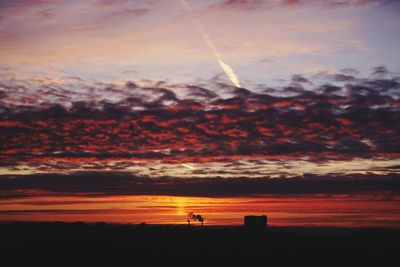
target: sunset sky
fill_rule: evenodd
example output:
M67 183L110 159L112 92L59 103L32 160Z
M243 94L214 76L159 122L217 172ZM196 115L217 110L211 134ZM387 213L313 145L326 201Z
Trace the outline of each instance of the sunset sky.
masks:
M395 0L137 0L4 0L0 5L0 220L44 220L170 223L185 223L189 212L202 213L208 224L241 224L245 214L267 214L274 225L358 226L400 227L400 2Z

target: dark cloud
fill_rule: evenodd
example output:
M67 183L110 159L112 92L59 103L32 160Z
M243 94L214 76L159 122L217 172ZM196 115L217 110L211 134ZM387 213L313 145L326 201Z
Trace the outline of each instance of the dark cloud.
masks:
M142 16L150 12L150 10L145 8L124 8L124 9L117 11L114 12L108 15L111 17L117 17L128 16L129 18L138 17Z
M302 76L300 75L294 75L292 78L292 82L297 83L310 83L310 81Z
M54 11L53 9L46 9L41 11L37 13L36 12L36 17L44 19L48 19L51 18L55 16Z
M312 5L316 6L332 8L349 7L356 7L368 5L379 5L396 4L396 0L326 0L322 1L316 0L282 0L278 1L256 0L225 0L220 3L211 7L216 8L230 8L246 10L250 10L260 8L273 8L282 7L286 8L293 7L309 6Z
M326 0L322 1L316 0L281 0L277 1L259 0L222 0L219 4L210 6L212 8L227 9L235 9L250 10L262 8L268 9L275 8L293 8L307 6L315 6L325 8L340 8L351 7L355 8L365 6L376 6L380 7L385 6L398 6L399 1L395 0Z
M327 194L331 193L342 194L358 194L378 192L384 192L389 195L400 193L400 179L399 174L378 175L369 174L337 175L318 176L310 174L292 178L261 178L257 179L243 178L222 179L217 177L213 179L205 178L193 178L183 179L167 177L157 178L137 177L128 173L92 172L65 174L42 174L14 176L6 175L0 176L0 198L6 199L19 198L40 195L68 195L91 196L118 195L165 195L188 196L233 196L261 194Z
M363 153L368 152L369 148L369 146L361 142L356 140L352 140L351 138L346 138L342 140L341 140L335 144L334 149L335 150L340 152L349 153Z
M333 79L338 82L349 82L357 80L355 79L357 78L351 75L340 74L336 74L332 76Z
M347 6L356 7L368 5L393 5L398 4L398 0L326 0L322 1L316 0L283 0L279 3L283 6L288 7L290 7L308 5L319 5L327 7L338 7L336 8L343 7L349 7Z
M26 8L42 6L51 6L51 5L60 3L64 0L4 0L0 1L0 12L5 11L7 11L12 8Z
M341 87L327 84L323 85L319 88L318 89L322 94L331 96L342 91L342 89Z
M192 96L196 98L202 98L211 99L219 97L217 96L219 95L214 92L205 88L193 85L188 85L187 87L189 90L190 91L189 96Z
M263 0L225 0L220 3L212 7L217 8L227 8L244 9L249 10L258 8L264 5L265 1Z
M97 7L108 8L116 6L119 6L124 4L128 1L126 0L99 0L95 2L95 4Z
M372 75L377 75L381 76L381 75L383 76L389 74L389 72L385 66L377 66L372 69Z
M341 73L347 75L351 75L356 76L360 74L361 73L357 70L352 68L344 68L340 70Z
M155 159L171 162L182 162L188 160L208 161L228 157L287 157L296 158L306 156L313 160L324 158L344 159L357 157L372 158L376 156L392 158L399 156L400 146L399 77L389 74L385 77L358 78L354 76L341 74L325 75L330 83L307 90L299 84L309 80L301 76L296 76L297 83L290 86L271 88L256 92L246 88L237 88L219 83L204 87L193 85L170 85L162 81L144 86L139 82L130 82L124 85L96 84L82 86L78 95L68 85L56 87L29 81L3 82L0 97L2 105L0 116L0 157L3 165L15 166L24 162L43 162L48 158L77 158L108 158ZM315 84L310 81L307 86Z
M5 98L6 98L6 93L4 91L0 90L0 99Z

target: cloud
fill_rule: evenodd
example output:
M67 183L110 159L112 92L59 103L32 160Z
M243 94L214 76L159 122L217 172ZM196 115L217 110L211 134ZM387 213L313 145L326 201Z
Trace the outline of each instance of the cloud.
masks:
M321 5L327 7L347 7L349 6L356 7L368 5L379 5L396 4L396 0L328 0L324 1L312 0L282 0L281 3L282 6L291 7L295 6L310 5Z
M212 7L217 8L226 8L243 9L250 10L258 8L264 5L264 0L226 0Z
M4 164L17 165L23 162L42 161L48 158L101 158L153 159L167 162L210 161L226 158L256 157L267 158L271 157L310 158L308 160L382 157L395 158L399 156L400 146L400 133L397 125L399 120L400 78L389 73L384 77L373 75L369 78L360 78L354 75L339 74L326 74L327 83L311 81L300 75L294 76L292 85L256 91L244 88L236 88L220 83L203 86L188 84L175 85L164 82L136 81L120 84L89 83L75 79L56 84L45 80L19 80L12 79L1 84L0 157ZM301 84L308 85L306 90Z
M389 74L389 73L388 69L384 66L378 66L374 67L372 71L372 75L380 77L383 77Z
M47 9L43 10L37 13L36 14L37 17L43 19L48 19L54 17L55 15L52 9Z
M292 78L292 82L297 83L309 83L311 82L302 76L300 75L294 75Z
M394 5L398 4L396 0L327 0L323 1L313 0L280 0L276 1L256 0L225 0L220 3L212 6L212 8L226 9L227 8L234 9L251 10L261 8L289 8L305 6L314 6L330 8L351 7L359 7L371 5L385 6L386 5Z
M42 7L54 6L59 4L63 4L64 0L23 0L7 1L8 0L0 2L0 13L4 12L8 12L13 9L21 9L21 10L29 8Z
M98 0L100 1L96 1L95 5L98 7L107 8L108 8L125 4L128 1L124 0Z
M119 10L112 13L107 16L110 17L125 17L134 18L142 16L148 13L151 10L144 8L124 8L126 9Z
M363 194L384 192L388 195L393 194L397 196L400 192L400 174L376 175L371 174L337 175L320 176L311 174L292 178L267 178L251 179L243 177L230 179L217 177L213 179L205 178L191 178L183 179L168 177L157 178L139 177L128 173L106 172L86 172L84 173L73 173L68 175L58 174L41 174L14 176L10 177L6 175L0 176L0 198L7 199L19 198L40 195L40 196L53 195L105 196L110 195L164 195L187 196L241 196L259 194L291 195L314 194Z

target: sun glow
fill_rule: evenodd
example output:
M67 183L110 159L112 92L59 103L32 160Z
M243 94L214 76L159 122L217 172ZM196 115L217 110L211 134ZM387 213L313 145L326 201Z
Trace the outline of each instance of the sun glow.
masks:
M145 222L151 224L186 224L188 214L192 212L203 216L207 225L242 225L244 215L251 214L268 214L271 225L306 226L324 225L329 226L344 226L349 227L376 226L399 227L400 220L399 215L400 200L397 196L389 200L382 194L374 195L332 195L282 196L278 197L269 195L249 197L221 197L217 198L205 197L193 197L152 195L90 197L84 196L47 196L29 197L14 199L4 199L0 201L1 211L0 220L43 221L75 221L94 222L101 221L111 223L138 223Z

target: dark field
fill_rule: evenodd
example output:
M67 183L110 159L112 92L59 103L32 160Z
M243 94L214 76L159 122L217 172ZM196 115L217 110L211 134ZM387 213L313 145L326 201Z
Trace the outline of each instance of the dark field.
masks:
M91 224L79 223L1 223L0 228L0 250L3 255L3 262L8 262L6 266L40 266L44 265L61 266L139 266L159 266L159 264L170 266L177 265L202 265L220 262L225 266L232 263L247 266L246 263L255 262L302 262L325 264L366 263L382 264L396 259L400 246L400 230L378 229L311 228L270 228L264 231L250 230L239 227L196 227L157 225L110 225L102 223Z

